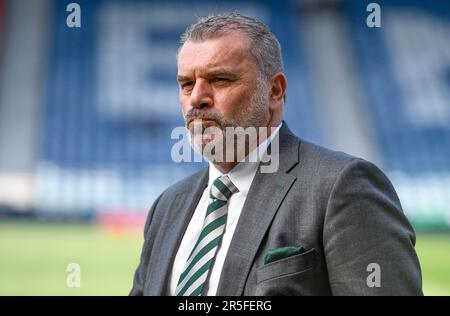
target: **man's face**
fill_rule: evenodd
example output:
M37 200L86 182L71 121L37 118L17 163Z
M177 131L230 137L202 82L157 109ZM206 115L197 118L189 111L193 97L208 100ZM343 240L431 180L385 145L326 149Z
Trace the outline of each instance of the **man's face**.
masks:
M234 34L198 42L187 41L181 49L178 56L178 79L180 91L180 101L186 125L190 132L194 145L198 142L202 146L214 140L213 135L194 135L194 122L202 125L203 129L214 126L223 130L228 126L245 128L251 126L256 127L267 126L269 119L268 101L269 93L264 82L260 78L255 62L248 54L247 39L243 34Z

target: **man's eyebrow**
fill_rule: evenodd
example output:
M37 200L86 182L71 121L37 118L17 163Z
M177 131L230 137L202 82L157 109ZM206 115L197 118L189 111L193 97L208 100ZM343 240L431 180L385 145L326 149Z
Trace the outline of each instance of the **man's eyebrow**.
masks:
M223 68L217 68L219 69L214 69L210 71L208 71L208 76L212 76L210 77L217 76L222 76L236 78L234 77L239 77L239 72L235 70L231 69L231 70Z
M177 75L177 80L178 82L187 81L191 80L190 77L182 75Z
M223 68L218 68L216 69L209 70L206 75L209 77L214 77L221 76L226 77L231 79L235 79L239 77L239 72L235 70L231 70ZM192 80L189 76L183 75L177 75L177 81L179 82L188 81Z

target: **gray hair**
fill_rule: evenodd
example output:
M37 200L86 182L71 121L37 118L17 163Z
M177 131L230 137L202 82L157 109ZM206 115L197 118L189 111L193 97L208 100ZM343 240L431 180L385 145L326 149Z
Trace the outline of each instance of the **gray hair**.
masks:
M180 41L180 48L188 41L202 41L227 35L235 31L241 32L247 36L249 40L248 54L255 60L260 74L263 78L268 79L275 74L283 71L283 63L281 53L281 47L279 42L276 37L268 27L260 21L237 13L221 13L199 18L196 22L190 25L182 35Z

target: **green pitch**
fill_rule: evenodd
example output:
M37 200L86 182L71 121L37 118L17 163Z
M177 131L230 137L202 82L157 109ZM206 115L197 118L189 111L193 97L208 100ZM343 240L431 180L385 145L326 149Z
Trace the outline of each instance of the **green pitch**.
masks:
M421 264L423 279L423 289L425 295L443 295L450 296L450 234L417 234L416 250Z
M3 223L0 226L0 295L127 295L131 288L134 271L138 263L142 237L138 235L114 235L106 233L92 225L80 224ZM79 264L81 277L80 287L68 287L66 281L71 272L66 270L69 263Z
M142 238L141 234L126 234L122 235L107 233L93 225L79 224L63 224L17 223L5 222L0 224L0 295L127 295L131 288L134 271L138 263ZM421 261L424 284L424 291L426 295L450 295L450 235L427 235L419 234L416 248ZM66 270L69 263L79 264L81 279L80 287L69 287L66 283L72 272Z

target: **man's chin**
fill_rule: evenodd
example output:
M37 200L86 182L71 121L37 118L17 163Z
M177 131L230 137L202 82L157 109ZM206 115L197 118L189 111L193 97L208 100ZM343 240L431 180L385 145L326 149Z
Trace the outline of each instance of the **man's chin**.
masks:
M224 153L221 151L220 153L216 150L222 146L217 144L213 137L203 136L199 135L199 136L194 137L192 144L194 149L197 153L201 155L207 160L211 162L224 161L223 157Z
M199 147L203 149L206 145L210 144L210 146L213 146L214 144L214 136L212 135L202 134L204 135L198 135L193 137L193 141L196 147L199 148Z
M213 140L203 138L202 136L196 136L191 139L191 144L196 152L202 155L203 155L203 153L207 144L208 144Z

